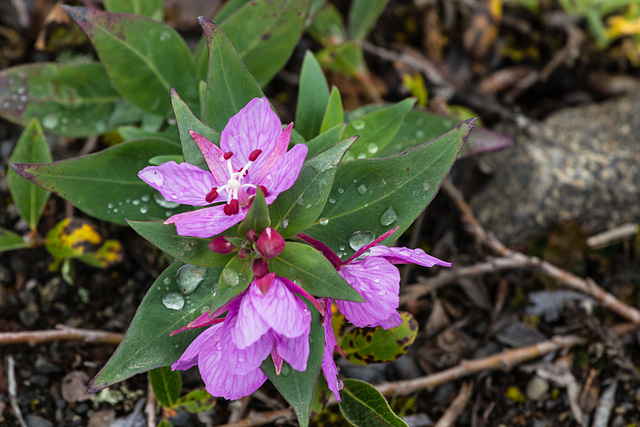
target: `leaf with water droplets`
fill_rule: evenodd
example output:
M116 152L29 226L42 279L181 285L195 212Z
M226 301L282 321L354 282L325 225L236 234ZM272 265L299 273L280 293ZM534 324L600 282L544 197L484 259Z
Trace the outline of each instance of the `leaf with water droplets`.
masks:
M252 263L251 258L241 259L236 256L229 261L220 274L220 278L216 295L209 310L213 313L226 304L232 299L247 289L253 280Z
M393 224L400 228L384 241L388 243L393 241L401 235L432 200L449 171L459 151L475 124L475 120L469 120L438 138L399 155L380 159L360 159L342 163L338 169L333 187L329 197L337 202L326 204L320 217L328 219L332 227L324 227L318 223L307 229L305 233L323 242L335 251L341 246L348 246L351 234L359 230L367 230L378 236L389 230L389 226L383 226L380 219L391 206L403 207L395 210L397 217ZM357 189L363 183L368 189L365 195L360 195Z
M206 276L207 272L207 268L205 267L189 264L184 264L178 271L176 275L176 281L181 295L187 295L193 293L202 282Z
M398 215L392 206L388 206L390 207L380 216L379 221L381 226L385 227L389 226L396 222L398 218Z
M353 142L353 137L339 143L317 155L306 160L296 181L292 187L279 195L270 208L270 213L274 219L275 229L285 238L293 236L304 230L316 220L326 203L337 168L343 156ZM284 227L283 222L286 217L288 226ZM304 202L299 203L300 199Z
M155 280L138 308L122 342L107 363L89 385L89 390L95 392L140 373L156 368L169 365L178 359L201 330L189 330L173 336L169 333L194 320L208 309L215 289L214 285L217 281L222 268L208 268L205 279L192 294L188 295L189 299L180 310L168 309L163 303L163 299L167 292L179 293L175 279L177 271L183 264L178 262L171 265Z

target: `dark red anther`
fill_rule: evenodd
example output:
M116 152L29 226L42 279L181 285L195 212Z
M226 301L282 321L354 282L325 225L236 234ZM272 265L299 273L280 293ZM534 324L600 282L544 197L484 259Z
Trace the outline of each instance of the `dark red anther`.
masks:
M211 191L206 195L205 199L207 203L212 203L218 196L217 187L213 187Z
M263 193L265 197L268 195L268 192L265 186L261 185L259 187Z
M256 243L257 249L264 258L269 259L273 258L281 254L285 247L285 241L279 233L274 229L268 226L260 235Z
M269 273L268 268L269 268L267 259L261 258L256 258L253 263L252 266L252 270L255 279L259 279L265 276Z
M232 252L235 248L233 244L226 240L225 236L220 236L211 240L208 245L210 250L215 253L222 254L228 254Z
M256 149L250 153L249 158L248 156L249 161L254 162L257 158L262 152L262 150L258 149Z
M228 216L230 216L239 213L239 203L237 199L232 199L231 201L226 204L223 208L223 212Z
M225 160L229 160L233 155L233 152L229 151L229 152L224 153L224 158Z

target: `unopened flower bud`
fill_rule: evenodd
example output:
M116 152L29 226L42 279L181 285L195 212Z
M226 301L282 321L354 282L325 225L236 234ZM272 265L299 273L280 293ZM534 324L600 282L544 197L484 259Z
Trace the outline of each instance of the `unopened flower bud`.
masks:
M248 241L252 243L256 241L258 237L258 236L257 232L253 229L249 229L246 234L246 237Z
M252 271L254 275L254 277L258 279L263 277L268 274L268 261L264 258L256 258L253 263L252 266Z
M238 258L242 260L242 259L246 259L250 253L250 250L246 249L247 248L243 248L238 251Z
M283 251L285 246L285 242L281 235L277 231L270 227L267 227L260 235L256 243L257 248L260 253L264 258L269 259L273 258L277 256Z
M234 251L235 247L231 242L227 241L224 236L220 236L211 240L208 245L210 250L215 253L222 254L228 254Z

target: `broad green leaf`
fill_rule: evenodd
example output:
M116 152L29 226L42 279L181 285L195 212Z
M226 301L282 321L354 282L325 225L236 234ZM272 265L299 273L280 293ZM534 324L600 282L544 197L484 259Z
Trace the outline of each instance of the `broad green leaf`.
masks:
M349 41L335 46L329 46L316 54L316 58L323 67L330 70L339 72L356 77L360 77L364 74L368 73L362 49L359 45L354 42Z
M145 296L136 313L123 340L107 363L89 385L89 391L95 392L140 373L164 366L168 366L178 359L200 331L190 330L171 336L171 332L180 328L194 320L208 309L221 268L208 268L206 275L195 291L187 295L181 295L176 280L178 269L184 264L177 262L168 267L155 281Z
M329 98L329 87L323 72L312 51L307 51L304 58L301 70L296 112L295 121L297 131L307 140L314 138L320 133L321 126Z
M229 119L237 113L255 97L264 97L263 92L238 55L226 36L219 27L207 18L201 18L200 22L205 33L209 55L209 66L207 74L207 94L206 98L204 123L219 132L223 130Z
M284 238L291 237L303 231L317 219L327 201L337 168L342 158L353 142L353 138L343 141L315 156L305 161L296 181L292 187L278 196L269 209L274 219L278 217L279 221L273 226Z
M322 133L311 140L305 143L308 147L307 159L308 158L312 157L336 145L340 141L342 140L342 136L346 127L346 123L341 123Z
M148 372L148 376L155 396L160 405L166 408L172 408L176 405L181 393L182 383L180 373L176 371L172 371L170 367L166 366L164 367L157 368Z
M149 222L137 221L126 221L136 232L159 248L161 250L177 260L190 264L211 267L223 266L231 259L232 255L223 255L214 253L209 249L208 244L211 239L204 239L195 237L183 236L178 235L174 225L164 225L162 221L153 221Z
M251 228L259 234L271 225L271 220L269 214L269 209L266 203L264 193L261 191L257 191L245 218L238 226L238 234L244 237Z
M242 260L237 257L239 256L234 256L227 264L222 271L220 275L218 288L209 312L213 313L223 306L232 299L247 289L253 280L252 263L251 259L247 258Z
M210 141L219 146L220 140L220 134L203 123L196 117L186 104L179 96L175 89L171 89L171 100L179 132L183 155L186 162L197 166L205 170L209 170L206 162L199 148L189 133L189 129L205 137Z
M230 0L225 2L220 9L216 14L214 20L219 23L223 22L241 8L251 0Z
M100 59L106 68L113 84L120 94L132 103L144 110L167 117L170 106L169 90L173 86L186 100L197 100L194 60L186 43L178 33L170 27L142 16L104 12L96 9L62 6L89 38L94 46Z
M66 259L77 258L95 267L105 268L121 261L123 256L122 245L116 240L103 241L102 237L94 225L87 220L76 218L65 218L56 224L47 234L45 238L45 249L55 258L50 266L51 271L56 271L62 261Z
M33 118L38 118L47 132L68 136L81 137L105 133L114 129L117 125L134 121L139 118L135 114L124 117L115 115L119 104L125 102L112 86L104 66L96 62L89 63L41 63L17 66L0 71L0 117L23 126Z
M0 228L0 252L21 249L29 247L29 243L20 236L12 231Z
M313 296L360 302L365 301L338 273L333 265L316 249L308 245L295 242L287 242L284 251L277 257L269 260L270 271L275 272L277 276L285 277L295 282Z
M274 385L295 411L300 425L306 427L309 422L310 405L312 401L317 380L320 372L324 351L324 329L321 316L311 302L304 300L312 314L311 327L309 338L309 354L306 371L301 372L294 370L287 362L283 363L281 374L276 374L274 363L270 356L262 363L261 368Z
M333 395L329 389L324 375L319 375L314 392L313 399L310 406L310 419L315 418L319 413L323 411L328 400L330 395Z
M311 25L308 30L312 37L321 44L326 47L342 44L347 40L347 37L342 17L339 11L331 3L327 2L322 7L317 13Z
M362 381L351 379L345 379L343 388L340 393L342 400L339 404L341 412L348 421L355 426L407 427L407 424L395 414L394 414L385 398L372 386Z
M405 312L400 312L403 322L400 326L388 329L383 329L382 327L370 328L358 328L348 332L341 339L339 346L344 352L346 357L350 362L361 365L365 365L371 363L384 363L392 361L398 358L406 353L415 340L418 330L418 324L414 317L409 313Z
M159 22L163 21L163 0L104 0L105 9L109 12L134 14L146 16Z
M118 126L117 131L120 135L124 141L128 141L136 139L145 138L158 138L167 139L173 141L178 141L179 138L177 133L178 133L176 128L169 128L162 132L146 130L136 126L127 125L125 126Z
M344 123L344 115L342 102L340 93L337 87L334 86L331 91L320 129L320 135L339 124Z
M47 200L49 196L49 192L26 180L10 168L7 172L7 180L10 192L17 209L20 215L29 225L32 231L35 231ZM28 163L51 162L51 155L40 124L37 119L32 119L27 125L17 142L8 163Z
M168 140L147 138L123 143L94 154L72 159L48 163L28 164L24 163L14 164L13 168L17 173L33 182L67 200L86 213L97 218L124 225L126 220L163 220L175 213L182 212L185 208L170 204L157 192L138 177L137 173L148 165L149 159L162 154L180 154L179 145Z
M338 169L330 196L336 203L327 203L320 217L332 226L324 226L318 221L304 233L321 241L337 252L343 251L343 257L354 253L349 242L355 232L376 237L398 225L398 230L386 239L387 243L394 241L405 231L432 200L449 171L464 142L473 128L475 121L469 120L431 142L425 143L396 156L378 159L359 159L342 163Z
M174 427L173 425L168 419L164 418L162 418L157 427Z
M155 166L171 161L173 161L177 163L181 163L185 160L184 159L182 155L158 155L160 156L155 156L148 160L150 165L155 165Z
M216 399L211 396L206 390L193 390L186 395L180 398L175 404L174 409L191 413L196 413L208 411L212 409L216 406Z
M354 119L346 127L344 135L346 137L355 135L359 136L358 140L353 144L346 157L348 159L368 157L380 157L376 154L388 145L398 131L405 117L415 103L415 99L409 98L389 107L384 108L359 118Z
M260 86L265 86L286 63L291 55L301 36L309 9L312 0L254 0L245 4L218 24L234 46L238 54Z
M348 28L351 39L359 43L364 41L375 24L389 0L352 0L348 18Z

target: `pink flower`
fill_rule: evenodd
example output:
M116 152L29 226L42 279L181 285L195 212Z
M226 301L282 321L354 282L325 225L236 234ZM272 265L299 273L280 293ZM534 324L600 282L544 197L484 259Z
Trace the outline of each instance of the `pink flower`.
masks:
M208 392L213 396L219 396L229 399L236 399L251 394L265 382L266 376L259 366L271 353L278 375L285 360L294 369L302 372L306 369L309 352L309 336L311 320L311 314L305 303L291 291L301 292L301 288L283 277L276 277L274 273L270 273L261 280L252 282L248 289L233 300L223 310L229 309L223 323L206 313L189 325L175 332L215 323L195 339L171 369L185 370L197 364Z
M339 403L341 400L339 392L342 389L343 385L342 381L338 379L338 370L333 357L334 350L338 348L336 338L331 323L331 317L332 313L331 306L332 302L330 299L326 299L326 313L323 324L325 335L325 345L322 363L321 365L323 373L326 379L328 387L334 394Z
M206 238L219 234L244 219L252 199L258 189L265 193L267 204L271 204L280 193L290 188L297 178L308 150L304 144L297 144L288 152L292 123L283 130L280 122L266 98L255 98L229 120L221 135L220 148L202 136L192 131L190 133L205 158L209 172L188 163L167 162L157 166L149 166L140 171L138 176L155 189L168 201L195 206L208 206L201 209L175 215L166 220L165 224L175 224L178 235Z

